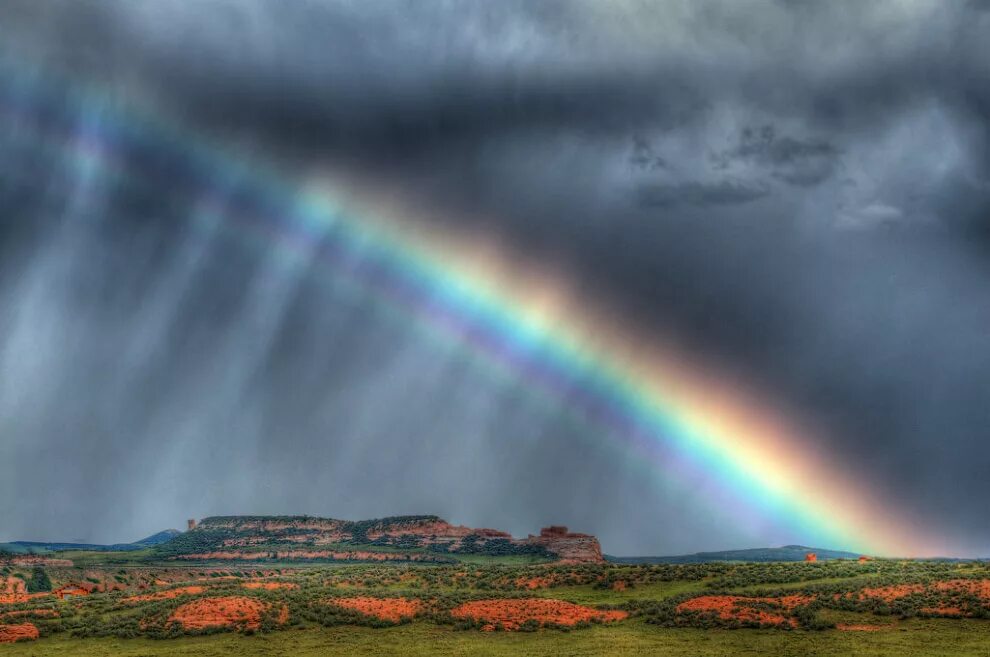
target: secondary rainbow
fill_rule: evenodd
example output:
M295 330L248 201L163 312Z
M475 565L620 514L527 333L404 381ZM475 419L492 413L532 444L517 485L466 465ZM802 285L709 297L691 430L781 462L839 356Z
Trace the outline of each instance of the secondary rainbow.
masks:
M526 381L539 395L550 395L595 426L607 445L646 463L661 476L702 484L699 495L736 522L771 522L802 538L802 542L883 555L916 556L951 553L952 547L926 534L919 525L844 474L844 466L815 451L815 437L789 414L660 335L644 335L573 289L565 272L550 271L500 243L496 236L439 229L401 196L384 192L386 181L371 178L341 179L334 174L304 182L287 180L274 170L239 160L188 132L142 111L111 109L103 95L8 72L0 77L0 111L21 122L25 134L117 176L135 176L210 189L237 189L238 206L225 222L231 233L278 257L285 266L325 266L328 280L346 279L416 321L418 327L443 340L469 344L486 366ZM77 116L92 111L98 118L96 128L79 132Z

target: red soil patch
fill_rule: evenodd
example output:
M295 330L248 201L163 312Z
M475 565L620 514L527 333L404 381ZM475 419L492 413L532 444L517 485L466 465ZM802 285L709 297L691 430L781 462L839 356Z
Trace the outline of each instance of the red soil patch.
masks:
M0 625L0 643L12 643L21 640L34 640L39 638L39 632L36 626L31 623L25 623L21 624Z
M59 614L55 611L51 609L33 609L31 610L27 610L11 611L3 613L0 613L0 617L5 619L31 615L49 617L58 617Z
M402 598L378 598L367 596L343 598L334 599L330 601L333 605L353 610L365 615L396 623L400 622L404 618L413 618L420 610L422 605L419 600Z
M294 589L298 588L298 585L294 583L284 582L246 582L242 584L242 588L251 589L275 590L282 589Z
M926 587L922 584L903 584L899 585L892 585L874 588L864 588L859 594L859 599L874 598L878 598L883 600L889 602L917 593L923 593Z
M17 577L0 577L0 594L9 595L15 595L26 594L26 583L21 579Z
M49 597L52 594L46 593L26 593L22 594L0 594L0 604L16 604L39 598Z
M194 595L202 593L206 590L204 586L186 586L155 592L155 593L133 596L124 599L124 602L136 602L151 601L176 598L182 595Z
M515 579L514 583L517 588L531 590L550 587L552 583L552 579L548 577L533 577L529 578L522 577Z
M880 598L888 603L915 593L923 593L930 590L946 593L965 593L978 596L985 601L990 601L990 580L975 580L955 579L957 580L938 581L929 585L921 584L910 584L894 585L875 588L864 588L859 594L859 599L872 598Z
M958 592L966 593L979 596L984 601L990 601L990 580L985 579L981 580L952 580L936 582L933 586L934 589L939 591Z
M182 605L173 612L167 621L178 622L186 629L201 629L211 627L241 626L251 629L257 629L260 625L261 616L266 608L265 604L255 599L241 596L227 596L198 599Z
M840 631L858 631L873 632L891 629L894 625L880 625L858 624L837 624L836 629Z
M677 612L695 612L715 615L722 620L735 620L741 622L754 622L764 625L795 625L794 619L788 617L781 613L776 613L760 607L767 604L782 612L789 612L797 607L807 604L814 599L806 596L796 595L777 597L753 597L722 595L709 595L690 599L677 606Z
M945 605L940 605L937 607L920 608L920 612L947 617L961 617L964 613L961 608Z
M469 619L487 623L481 628L485 631L493 631L498 623L507 631L516 630L527 621L534 620L540 625L556 625L573 626L580 622L589 622L593 621L608 622L621 620L627 617L628 613L624 611L600 611L587 607L563 601L548 599L498 599L467 602L452 610L450 614L456 618Z
M86 596L96 592L102 592L103 586L88 582L68 584L53 590L51 593L60 599L73 596Z

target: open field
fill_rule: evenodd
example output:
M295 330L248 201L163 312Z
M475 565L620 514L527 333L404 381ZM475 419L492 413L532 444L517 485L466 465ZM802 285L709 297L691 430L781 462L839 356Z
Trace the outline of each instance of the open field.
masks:
M496 564L358 564L272 561L188 563L67 553L53 556L78 560L78 564L43 566L8 565L0 569L0 634L25 640L0 645L0 655L305 655L309 654L552 655L967 655L990 657L990 568L985 564L887 561L759 564L727 563L669 565L551 564L521 565L506 561Z
M75 639L64 637L0 646L0 655L24 657L48 656L139 657L195 655L216 656L236 654L245 657L268 655L457 655L547 655L636 655L649 654L690 657L739 655L806 656L928 656L986 657L990 652L987 627L978 621L915 620L899 623L890 630L874 632L780 632L772 630L743 630L657 629L638 622L571 632L501 633L461 632L424 623L416 623L390 628L343 627L290 631L251 636L224 634L163 641L113 638Z

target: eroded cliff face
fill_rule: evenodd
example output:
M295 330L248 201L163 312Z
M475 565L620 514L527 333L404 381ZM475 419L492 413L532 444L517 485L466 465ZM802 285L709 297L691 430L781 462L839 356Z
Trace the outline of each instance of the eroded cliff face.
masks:
M318 550L289 550L285 551L259 552L235 551L221 551L181 555L175 558L183 560L194 560L255 561L273 559L289 561L328 560L333 561L370 561L381 562L385 561L422 562L437 561L439 556L420 553L380 552L361 550L340 551Z
M367 532L368 539L373 541L383 537L412 536L417 536L440 539L462 539L468 536L475 535L485 538L501 538L512 539L511 535L497 530L485 528L472 528L462 525L458 526L452 525L446 521L438 519L375 529Z
M525 541L530 544L541 546L549 552L556 554L565 563L604 563L604 559L599 542L595 536L587 534L568 532L567 528L562 526L543 527L537 536L530 535Z
M166 546L173 558L197 560L209 559L234 560L293 559L450 561L450 555L464 553L497 556L525 554L559 558L569 563L598 563L603 561L599 544L594 536L568 532L566 527L545 527L538 536L515 540L509 533L493 529L453 525L436 516L401 516L364 521L350 521L302 516L291 517L225 516L204 519L200 524Z

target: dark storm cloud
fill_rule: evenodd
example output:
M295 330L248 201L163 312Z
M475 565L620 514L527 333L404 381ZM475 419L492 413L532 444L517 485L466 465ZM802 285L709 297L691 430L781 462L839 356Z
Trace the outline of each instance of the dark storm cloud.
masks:
M136 100L246 153L303 172L326 163L359 169L420 196L440 221L483 222L534 258L551 257L632 323L662 329L822 424L839 459L970 547L990 554L990 534L968 521L980 514L990 456L985 440L990 311L985 291L990 245L990 19L984 2L630 2L288 3L194 2L7 2L0 11L0 34L7 56L102 85L108 99ZM25 149L3 159L5 180L14 181L31 161L53 178L44 196L23 180L6 188L3 238L5 298L21 310L0 324L4 376L35 377L0 394L0 418L15 425L17 461L48 460L58 448L98 472L134 471L150 460L160 464L152 495L135 498L133 513L183 517L200 494L165 495L170 482L203 481L213 511L229 496L261 509L361 516L403 511L454 513L457 520L526 529L562 514L569 523L604 534L607 549L619 553L711 548L767 538L724 529L710 516L677 511L695 500L595 454L559 409L519 409L523 392L486 383L454 353L440 358L340 289L327 293L307 264L294 274L181 227L189 211L227 202L193 183L165 208L165 191L123 185L110 191ZM76 214L116 217L94 233L65 234L26 218L71 208ZM110 393L96 395L88 377L123 344L132 364L104 372ZM133 475L102 479L94 498L109 505ZM23 534L41 514L2 507ZM63 358L56 351L63 322L81 329ZM452 505L448 491L474 482L479 494ZM661 528L686 516L700 517L675 539ZM64 279L76 282L62 297L43 292ZM641 494L652 495L651 515L635 516ZM610 525L615 507L639 521ZM402 499L417 508L384 508ZM87 303L70 305L81 288ZM231 421L233 407L251 409ZM126 311L140 297L144 311Z
M768 194L766 188L752 187L730 180L722 180L717 182L705 184L696 182L673 184L664 184L644 185L638 189L638 198L641 205L646 206L672 207L681 204L704 206L709 205L727 205L750 202Z
M768 125L757 129L747 127L742 130L739 145L731 150L715 155L716 168L727 169L734 159L752 162L764 167L776 178L795 185L810 186L819 184L833 174L838 156L837 148L822 140L802 140L787 136L777 136L773 127Z

